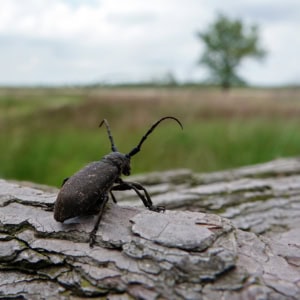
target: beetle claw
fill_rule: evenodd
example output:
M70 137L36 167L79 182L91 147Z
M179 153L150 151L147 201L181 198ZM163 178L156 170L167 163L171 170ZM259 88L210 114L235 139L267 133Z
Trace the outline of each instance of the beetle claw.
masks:
M166 210L164 206L151 206L150 205L149 210L157 212L165 212L165 210Z
M90 248L93 248L95 241L95 239L96 237L94 232L91 232L89 238L89 244Z

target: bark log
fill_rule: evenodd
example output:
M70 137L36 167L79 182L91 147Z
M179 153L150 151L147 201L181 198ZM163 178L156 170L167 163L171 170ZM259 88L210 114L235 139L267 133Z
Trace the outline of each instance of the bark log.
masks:
M148 212L132 192L117 192L118 205L109 202L98 231L94 248L88 246L88 237L97 216L75 218L62 224L53 220L53 206L58 190L36 185L0 181L0 299L71 299L83 297L102 297L111 299L300 299L300 159L281 159L264 164L227 171L205 174L196 174L187 169L137 176L131 179L142 183L152 196L154 204L168 207L165 213Z

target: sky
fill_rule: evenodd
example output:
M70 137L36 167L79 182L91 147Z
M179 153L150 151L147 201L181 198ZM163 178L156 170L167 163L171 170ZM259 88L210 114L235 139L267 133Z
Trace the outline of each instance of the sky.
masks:
M290 84L300 84L300 37L298 33L300 26L300 0L275 1L271 0L220 0L154 0L150 1L128 0L42 0L0 0L1 5L0 16L0 85L60 85L128 82L163 78L165 74L172 73L179 82L202 81L208 77L208 73L204 66L197 64L204 48L197 36L197 32L204 32L220 12L231 18L240 18L248 25L255 24L259 26L261 44L269 53L263 61L247 59L242 63L239 73L251 85L267 85L272 86Z

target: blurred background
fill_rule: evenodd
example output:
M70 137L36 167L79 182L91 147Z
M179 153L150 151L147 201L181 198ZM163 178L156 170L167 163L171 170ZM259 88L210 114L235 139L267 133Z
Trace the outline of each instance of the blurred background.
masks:
M190 0L182 1L94 0L1 0L0 23L0 178L24 180L56 186L90 161L97 160L110 151L110 144L104 128L97 128L103 117L108 120L119 152L128 153L157 119L169 115L179 118L184 126L183 132L173 120L165 120L148 138L141 152L132 159L132 174L179 168L189 168L196 172L219 170L263 162L281 157L300 156L300 40L296 30L300 27L300 1L275 2L270 0L220 1Z

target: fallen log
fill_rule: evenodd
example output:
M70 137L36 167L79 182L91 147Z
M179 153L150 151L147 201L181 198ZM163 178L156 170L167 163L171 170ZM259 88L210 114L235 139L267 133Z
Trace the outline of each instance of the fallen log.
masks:
M165 213L147 211L131 192L120 192L116 196L119 201L118 205L111 202L107 206L97 234L94 249L88 246L89 233L93 227L96 216L76 217L62 224L53 220L53 208L57 190L41 186L0 180L0 299L72 299L76 297L102 297L111 299L300 299L300 159L286 159L229 171L206 174L196 174L188 170L177 170L137 176L131 179L141 182L149 190L155 205L165 205L167 209Z

